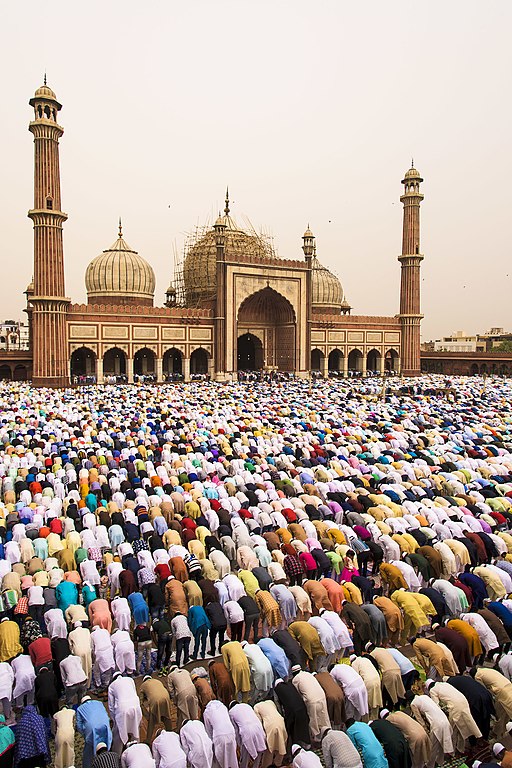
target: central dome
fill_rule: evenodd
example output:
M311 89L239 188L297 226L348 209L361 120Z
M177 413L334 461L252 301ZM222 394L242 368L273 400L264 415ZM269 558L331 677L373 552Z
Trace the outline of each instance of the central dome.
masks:
M186 301L189 305L211 300L216 296L216 257L217 253L216 232L212 228L190 246L186 253L183 265L183 277ZM225 227L225 256L228 261L235 261L245 257L253 259L271 259L273 255L272 247L264 238L255 233L248 233L238 228L237 224L229 214L229 209L226 205L226 214L220 218Z
M118 238L114 244L91 261L86 270L85 281L89 304L126 304L148 306L153 306L155 286L155 276L152 268L136 251L132 250L123 238L120 224Z

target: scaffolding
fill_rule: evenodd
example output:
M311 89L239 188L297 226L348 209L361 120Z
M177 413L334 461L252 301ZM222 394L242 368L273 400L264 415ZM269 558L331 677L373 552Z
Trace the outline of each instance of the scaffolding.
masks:
M216 234L211 223L199 227L185 236L183 250L180 254L175 246L173 250L174 276L166 297L168 306L188 307L194 308L210 304L216 298L216 265L217 253ZM250 263L262 263L275 261L279 258L276 253L272 236L265 231L257 232L248 219L244 219L244 229L239 229L231 217L227 214L224 219L226 225L225 234L225 250L226 260Z

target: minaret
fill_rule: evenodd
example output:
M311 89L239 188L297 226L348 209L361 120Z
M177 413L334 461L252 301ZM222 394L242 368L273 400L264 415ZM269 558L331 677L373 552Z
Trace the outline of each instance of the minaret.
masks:
M214 225L216 249L216 297L214 322L215 326L215 341L214 372L216 380L223 382L226 378L228 365L227 356L227 329L226 306L226 257L225 248L226 240L225 236L226 226L230 211L229 206L229 193L227 188L226 195L224 217L220 214Z
M302 238L303 242L302 248L307 266L306 283L306 311L307 315L306 340L306 365L308 370L311 371L311 334L312 312L312 261L316 251L315 238L308 224L307 228Z
M424 196L420 192L420 184L423 180L412 163L403 180L404 192L400 199L404 206L403 215L403 230L402 253L399 259L401 266L400 306L401 338L401 369L403 374L407 376L417 375L421 373L420 352L420 324L423 317L420 311L420 265L423 257L420 253L420 205Z
M33 384L37 386L61 387L69 384L69 364L67 350L66 310L70 302L65 296L62 226L67 217L61 210L60 172L59 167L59 140L64 131L57 121L57 114L61 107L54 92L47 86L45 76L44 85L38 89L29 103L34 109L34 119L29 125L29 130L34 136L35 155L34 166L34 208L27 213L34 226L34 262L33 295L29 298L32 309L32 334L31 345L33 356Z

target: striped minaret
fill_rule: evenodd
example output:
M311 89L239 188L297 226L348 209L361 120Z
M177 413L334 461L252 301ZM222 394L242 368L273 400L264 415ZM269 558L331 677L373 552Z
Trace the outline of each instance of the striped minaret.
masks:
M33 383L37 386L61 387L69 384L69 365L66 340L66 312L70 301L65 296L63 244L62 226L67 217L61 210L60 170L59 165L59 141L64 129L57 123L57 116L61 106L54 92L46 85L46 75L43 84L28 103L34 108L34 118L28 127L34 138L34 207L28 213L34 224L34 292L30 299L32 311L32 332L31 345L33 357Z
M420 205L424 196L420 192L420 184L423 180L412 164L402 181L404 192L400 199L403 204L403 230L402 253L399 259L401 266L400 306L401 338L401 370L404 375L409 376L417 375L421 373L420 350L420 326L423 316L420 311L420 265L423 257L420 253Z

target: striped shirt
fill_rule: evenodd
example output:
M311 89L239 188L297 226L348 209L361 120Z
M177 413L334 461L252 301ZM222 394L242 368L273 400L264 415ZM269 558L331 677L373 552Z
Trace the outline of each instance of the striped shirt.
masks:
M117 753L105 750L104 750L95 756L92 762L92 768L120 768L121 762L121 758Z

